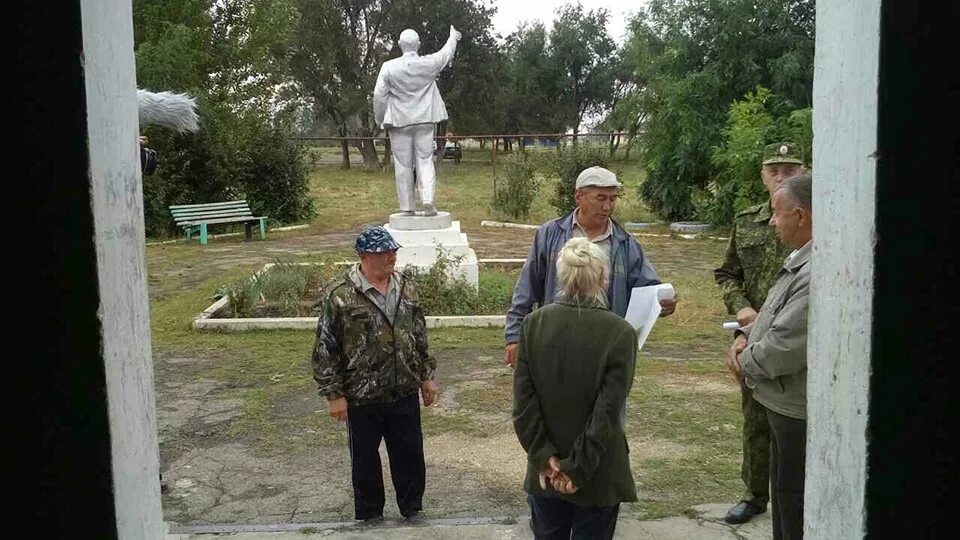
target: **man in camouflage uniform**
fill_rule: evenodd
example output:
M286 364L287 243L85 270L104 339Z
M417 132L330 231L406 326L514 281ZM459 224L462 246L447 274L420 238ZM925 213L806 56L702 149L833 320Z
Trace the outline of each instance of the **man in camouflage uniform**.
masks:
M409 521L419 521L425 484L425 468L418 392L422 394L424 405L429 407L436 399L440 390L434 379L436 362L428 353L425 320L413 281L395 270L397 243L382 226L367 228L357 237L355 247L361 262L326 287L321 296L319 318L311 363L320 396L327 400L330 417L347 423L356 519L369 523L381 523L385 500L379 445L385 439L399 512Z
M733 230L722 266L715 270L715 279L721 290L728 313L735 314L740 327L746 326L754 320L791 249L779 241L773 228L768 223L772 215L769 201L743 210L735 216ZM755 515L765 512L769 498L770 431L764 407L753 399L751 390L741 386L743 422L743 456L741 473L746 489L743 499L726 514L725 521L734 524L747 522ZM764 147L761 180L771 196L785 179L800 173L805 169L799 146L791 143L776 143Z

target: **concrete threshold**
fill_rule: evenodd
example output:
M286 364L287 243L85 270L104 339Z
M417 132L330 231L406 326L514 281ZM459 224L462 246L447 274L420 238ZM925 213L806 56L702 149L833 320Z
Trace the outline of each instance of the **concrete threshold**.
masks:
M170 526L169 534L227 534L250 533L321 531L358 529L369 531L374 529L471 526L484 525L513 525L519 521L515 518L503 517L505 518L445 518L425 519L422 523L415 525L409 524L400 519L393 520L388 519L374 527L355 521L329 522L294 523L258 524L231 524Z
M406 523L401 518L393 518L371 526L354 522L329 522L238 525L234 524L182 526L170 523L166 540L200 540L208 535L239 540L311 540L323 538L329 540L412 540L416 539L449 540L513 540L534 538L526 515L513 518L447 518L427 519L415 525ZM614 540L770 540L772 536L772 525L769 511L742 525L730 525L722 521L730 503L697 505L688 515L645 520L620 514Z

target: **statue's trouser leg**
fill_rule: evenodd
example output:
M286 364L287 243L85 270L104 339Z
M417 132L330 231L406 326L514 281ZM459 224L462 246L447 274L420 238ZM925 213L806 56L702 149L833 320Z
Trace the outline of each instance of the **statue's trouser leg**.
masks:
M410 127L414 132L414 142L416 157L417 183L420 193L422 204L434 204L436 184L436 175L434 163L434 158L436 145L435 140L435 124L418 124Z
M414 171L414 135L412 131L412 126L397 128L390 128L389 134L393 159L397 192L401 212L411 212L415 210Z

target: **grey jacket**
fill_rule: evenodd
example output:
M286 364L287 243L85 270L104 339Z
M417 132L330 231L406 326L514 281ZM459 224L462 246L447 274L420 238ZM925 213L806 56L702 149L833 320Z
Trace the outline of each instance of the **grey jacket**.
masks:
M507 343L515 343L519 340L520 326L525 316L531 312L535 305L541 307L554 302L558 287L556 272L556 261L558 252L573 235L573 211L565 216L547 222L538 229L532 246L514 289L511 307L507 314L505 335ZM610 310L621 317L625 316L632 288L660 284L657 274L645 257L641 245L614 220L610 255L612 275L608 282L607 298Z
M740 331L748 337L747 346L738 357L747 387L753 388L753 398L767 408L783 415L798 419L806 419L807 333L807 322L812 244L812 240L785 262L755 321Z

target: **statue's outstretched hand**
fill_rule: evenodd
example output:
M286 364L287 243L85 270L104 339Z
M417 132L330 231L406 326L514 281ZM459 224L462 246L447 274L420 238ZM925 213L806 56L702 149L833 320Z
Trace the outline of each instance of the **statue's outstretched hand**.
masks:
M462 37L462 36L461 32L457 31L453 25L451 25L450 28L450 35L456 39L458 42Z

